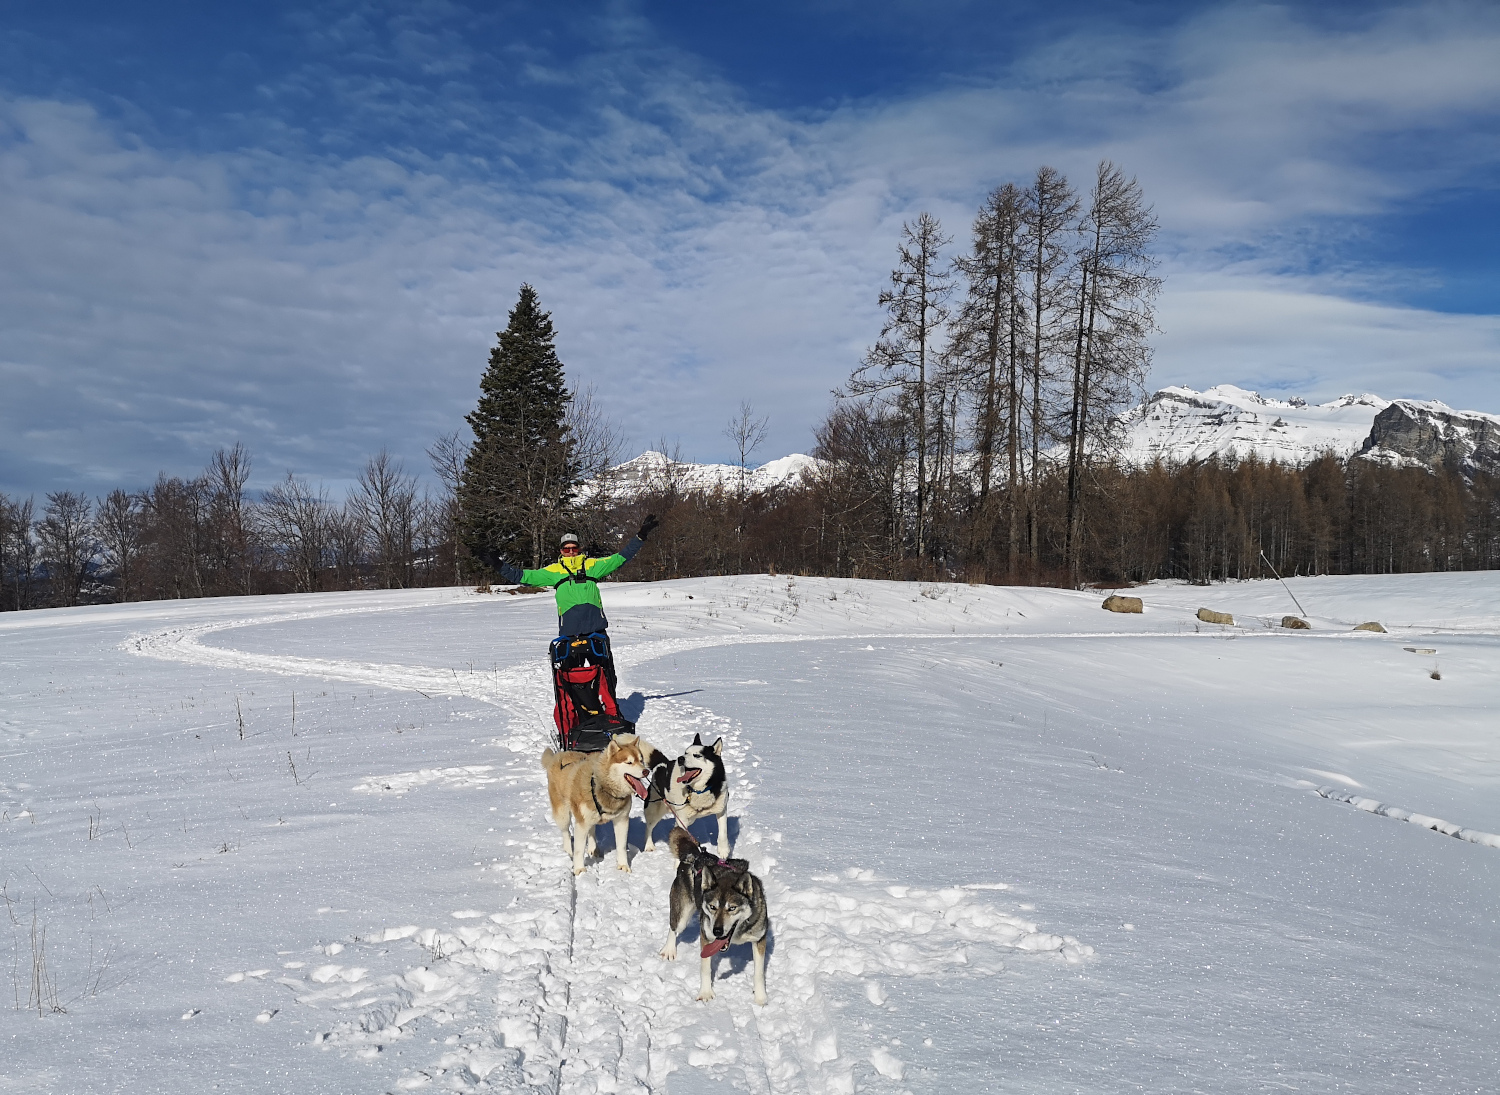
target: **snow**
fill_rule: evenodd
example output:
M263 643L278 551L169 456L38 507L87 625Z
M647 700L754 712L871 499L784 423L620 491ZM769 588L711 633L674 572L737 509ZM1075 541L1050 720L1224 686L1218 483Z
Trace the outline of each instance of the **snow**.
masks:
M719 957L716 1000L698 1004L696 947L662 962L671 867L664 850L639 856L640 818L632 825L633 874L613 871L610 829L599 831L601 860L575 881L547 812L538 756L551 726L543 648L554 618L547 600L422 590L111 606L0 615L0 858L13 1003L0 1026L0 1091L103 1091L1024 1092L1214 1091L1484 1092L1500 1069L1500 925L1496 921L1500 820L1500 575L1484 573L1141 586L1142 616L1103 613L1098 592L756 576L606 586L625 704L648 739L673 752L697 734L726 737L732 841L766 885L773 923L766 1008L751 1004L749 947ZM38 961L65 1012L27 1008ZM1233 613L1235 627L1199 623L1197 607ZM1274 626L1288 613L1306 614L1310 632ZM1379 619L1388 635L1350 630Z
M664 454L653 450L644 453L611 469L611 492L618 498L631 498L661 482L674 481L680 490L691 492L710 492L720 488L731 493L739 489L742 471L738 465L720 464L702 464L673 460ZM792 454L744 470L745 489L750 493L798 483L805 472L815 469L821 463L812 457L801 454Z
M1178 463L1218 456L1248 457L1252 452L1262 459L1303 466L1327 451L1344 458L1358 451L1370 433L1375 416L1391 402L1373 394L1350 395L1313 407L1301 399L1277 400L1226 383L1201 391L1169 385L1120 417L1125 436L1122 458L1129 463L1144 466L1157 459Z

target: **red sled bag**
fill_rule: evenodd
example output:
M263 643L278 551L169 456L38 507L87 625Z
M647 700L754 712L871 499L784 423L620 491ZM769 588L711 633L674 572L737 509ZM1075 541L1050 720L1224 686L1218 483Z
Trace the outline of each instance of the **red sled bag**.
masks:
M559 746L564 751L596 752L604 749L615 734L634 733L635 724L621 717L603 665L572 665L573 658L558 658L564 651L555 649L566 641L560 639L554 646L552 661L555 699L554 718Z

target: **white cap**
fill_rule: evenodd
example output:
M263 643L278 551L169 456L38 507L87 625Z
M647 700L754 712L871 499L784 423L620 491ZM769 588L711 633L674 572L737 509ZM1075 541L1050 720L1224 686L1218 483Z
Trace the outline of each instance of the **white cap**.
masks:
M560 540L560 546L565 544L572 543L576 545L580 543L579 537L574 533L569 532L563 534Z

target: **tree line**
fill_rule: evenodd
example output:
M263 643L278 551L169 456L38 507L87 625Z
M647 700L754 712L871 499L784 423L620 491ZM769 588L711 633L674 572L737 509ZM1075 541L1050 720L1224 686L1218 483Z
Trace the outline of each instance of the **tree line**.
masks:
M1028 549L1036 545L1019 577L1008 570L1008 521L997 530L976 482L959 479L935 498L930 517L934 540L956 544L941 567L915 557L900 535L903 513L914 508L913 490L902 491L905 448L892 440L888 422L837 411L822 426L814 454L824 462L797 483L738 498L728 489L684 493L664 476L626 506L618 527L647 510L663 514L662 527L633 565L639 576L656 579L748 571L881 579L1118 586L1168 577L1198 582L1294 575L1474 570L1500 567L1500 477L1464 474L1456 468L1394 468L1329 453L1300 468L1250 457L1131 467L1112 459L1092 463L1078 500L1090 516L1084 534L1069 541L1070 481L1065 461L1048 466L1030 483Z
M369 459L343 501L332 500L326 489L291 473L255 498L246 490L252 459L242 444L215 451L202 473L192 478L161 476L148 488L134 493L117 488L98 500L74 491L49 492L39 511L34 499L12 499L0 493L0 610L71 606L101 602L452 584L461 578L454 551L456 509L451 491L418 490L417 478L384 450Z

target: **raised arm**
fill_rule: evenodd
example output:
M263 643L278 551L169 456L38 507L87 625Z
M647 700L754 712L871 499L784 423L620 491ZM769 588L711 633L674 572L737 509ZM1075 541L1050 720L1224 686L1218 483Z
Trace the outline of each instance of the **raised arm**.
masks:
M544 570L524 570L501 558L493 548L487 545L475 553L476 557L504 580L511 583L541 586L548 586L556 584Z
M589 576L596 579L605 577L633 558L641 548L649 535L660 523L655 515L648 515L633 538L615 555L595 560L588 568Z

